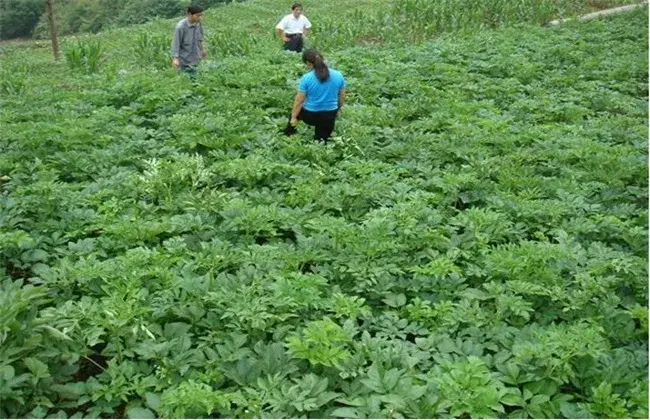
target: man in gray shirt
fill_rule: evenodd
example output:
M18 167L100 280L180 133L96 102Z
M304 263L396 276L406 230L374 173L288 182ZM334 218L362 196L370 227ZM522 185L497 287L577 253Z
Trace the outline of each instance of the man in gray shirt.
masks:
M200 5L193 4L187 7L187 17L178 22L175 28L171 48L172 64L179 72L188 73L194 77L196 74L196 68L202 58L206 58L207 54L203 47L203 29L201 23L203 10Z

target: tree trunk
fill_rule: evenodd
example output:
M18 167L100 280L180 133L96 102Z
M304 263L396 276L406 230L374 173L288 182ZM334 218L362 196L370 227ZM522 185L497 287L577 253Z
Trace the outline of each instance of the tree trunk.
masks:
M46 0L50 33L54 57L55 60L58 61L60 57L59 53L59 49L56 30L53 11L53 0Z

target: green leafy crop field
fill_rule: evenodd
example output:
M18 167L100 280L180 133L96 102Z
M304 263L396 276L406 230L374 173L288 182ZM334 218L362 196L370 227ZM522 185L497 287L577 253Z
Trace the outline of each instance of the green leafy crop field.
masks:
M159 417L532 418L648 418L648 8L602 20L543 28L541 18L558 17L555 8L542 15L525 7L549 2L493 2L500 14L474 13L456 27L427 27L440 12L422 2L322 2L305 11L314 24L312 43L347 77L349 97L330 145L314 144L307 126L290 139L281 135L303 65L295 54L283 53L271 32L286 3L254 0L209 11L204 19L210 55L195 84L171 71L167 55L173 22L167 21L61 41L67 59L52 63L47 43L2 45L0 82L0 417ZM399 18L417 10L424 14L409 30L401 30ZM223 28L225 16L245 23Z

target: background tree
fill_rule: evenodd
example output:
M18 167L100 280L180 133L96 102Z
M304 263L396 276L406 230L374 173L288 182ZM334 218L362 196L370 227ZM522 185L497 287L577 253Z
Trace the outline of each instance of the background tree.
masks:
M53 6L53 0L46 0L46 3L50 34L52 44L54 59L58 61L60 56L59 53L59 49L56 28L54 17Z
M26 37L30 37L39 21L40 16L42 15L45 7L45 2L42 0L0 0L0 39L8 39Z

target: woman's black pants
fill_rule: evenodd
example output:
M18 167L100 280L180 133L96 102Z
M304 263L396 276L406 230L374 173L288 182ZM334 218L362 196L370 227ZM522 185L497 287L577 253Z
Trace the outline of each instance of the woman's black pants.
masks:
M337 115L337 110L329 111L309 111L303 108L302 108L298 116L298 120L300 120L311 126L315 126L314 139L320 141L327 142L334 129ZM285 135L289 136L296 133L296 128L291 125L289 121L284 131Z

